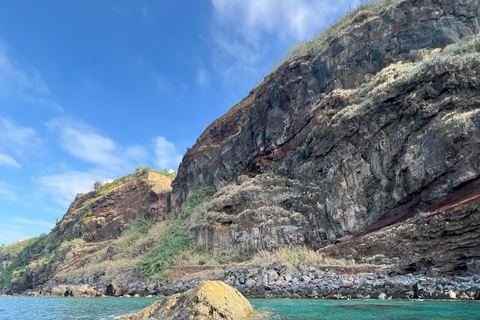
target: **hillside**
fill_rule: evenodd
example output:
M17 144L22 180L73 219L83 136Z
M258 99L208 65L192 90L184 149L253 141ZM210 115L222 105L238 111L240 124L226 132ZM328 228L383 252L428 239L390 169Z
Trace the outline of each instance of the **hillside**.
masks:
M423 297L430 298L462 297L466 299L474 298L480 285L474 276L480 274L480 67L479 2L474 0L386 0L361 6L309 41L295 45L282 63L240 102L206 129L184 156L176 176L141 167L133 174L78 196L50 234L0 249L0 290L12 293L34 288L52 294L59 285L87 285L102 293L111 282L133 294L184 292L199 279L220 278L247 293L263 296L295 293L303 296L377 298L382 293L401 298ZM426 280L433 287L443 277L465 276L428 291L419 284ZM368 289L357 287L364 282L368 283Z
M71 277L73 271L90 264L97 265L97 276L103 277L109 267L115 264L112 257L121 250L125 265L118 263L118 270L110 271L121 274L124 270L130 271L135 253L127 251L129 237L140 242L136 250L147 250L156 240L154 235L140 235L158 222L164 220L170 210L169 193L171 189L170 185L175 175L157 171L147 168L138 168L135 173L102 185L97 185L95 190L85 194L78 194L66 213L49 234L44 234L38 237L0 248L0 289L20 292L44 284L50 279L62 279L79 280ZM122 241L127 243L122 248Z

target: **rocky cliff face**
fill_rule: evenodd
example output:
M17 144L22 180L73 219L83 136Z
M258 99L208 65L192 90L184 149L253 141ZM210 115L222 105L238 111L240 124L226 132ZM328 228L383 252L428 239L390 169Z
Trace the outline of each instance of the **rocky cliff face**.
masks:
M121 250L110 245L126 231L135 221L139 221L139 230L149 231L147 227L142 229L141 225L153 224L164 219L166 213L171 212L170 199L170 184L175 177L166 173L156 173L140 167L135 173L118 179L111 183L96 186L96 190L85 194L79 194L69 208L67 212L50 233L0 249L0 290L17 293L43 285L49 280L56 282L59 275L64 279L73 272L89 263L109 261ZM136 257L142 255L152 247L154 240L141 244L141 248L136 252L124 253ZM108 264L104 262L105 266L99 266L93 276L89 274L93 281L105 275ZM126 271L120 270L118 274L131 273L131 268L122 266L129 262L122 261L118 263L119 270L123 267ZM84 281L78 277L74 277L69 281ZM124 242L130 243L135 241L130 238ZM140 234L134 236L140 239Z
M162 220L167 212L171 212L170 195L172 176L149 173L148 177L132 178L107 192L108 185L97 191L78 195L62 219L55 227L58 237L82 238L88 242L101 241L118 237L130 222L140 217Z
M357 12L340 31L324 38L315 48L284 63L228 113L211 124L184 157L173 185L173 196L177 206L195 190L203 186L215 186L218 191L205 210L205 222L192 228L192 237L206 249L216 253L250 252L264 248L269 249L288 244L307 244L316 248L378 230L410 218L421 212L430 212L437 201L477 179L480 173L480 123L479 40L477 33L480 3L472 0L458 1L405 0L401 1L386 1L375 9ZM464 258L471 259L480 256L477 246L473 245ZM439 244L434 241L424 241L425 250ZM428 230L417 229L420 238ZM478 215L474 214L468 218L478 222ZM460 231L451 237L463 237Z
M231 180L243 172L252 171L250 167L253 160L276 150L295 137L321 110L321 97L335 89L353 89L364 83L366 78L375 74L395 61L415 59L423 54L417 50L427 48L442 48L476 32L478 26L479 4L476 0L460 1L404 0L402 1L387 1L374 12L360 11L335 34L325 38L321 43L314 45L319 48L313 52L302 55L282 65L270 75L244 99L223 116L212 123L197 140L196 144L186 153L179 168L178 176L173 185L175 198L179 204L195 190L205 185L218 187L221 183Z

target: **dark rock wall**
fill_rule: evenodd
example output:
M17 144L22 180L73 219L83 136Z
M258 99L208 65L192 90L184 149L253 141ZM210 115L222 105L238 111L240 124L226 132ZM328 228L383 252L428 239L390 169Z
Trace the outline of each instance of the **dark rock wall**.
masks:
M184 157L173 185L173 196L178 209L183 200L202 185L215 186L219 191L206 206L206 222L192 228L192 237L206 249L215 253L253 252L259 249L269 249L288 244L306 244L314 248L382 228L409 218L421 211L428 211L434 201L480 175L480 145L479 126L480 90L478 58L462 56L449 57L450 44L478 32L479 1L421 1L405 0L392 7L387 5L373 14L360 13L336 35L326 39L321 54L300 56L282 66L225 115L211 124ZM363 89L351 90L372 80L372 76L395 61L423 61L422 67L399 72L398 79ZM444 48L444 56L429 60L419 49Z
M376 73L394 61L411 59L412 52L424 48L441 48L476 32L478 26L479 2L474 0L456 1L405 0L393 7L386 5L378 12L367 14L361 12L337 34L326 39L318 56L312 54L299 57L291 62L283 64L280 68L271 74L244 99L223 116L212 123L198 139L196 144L186 153L180 166L178 175L173 184L173 195L178 209L183 201L198 188L206 185L218 187L222 182L231 180L246 170L253 159L270 152L283 145L301 131L313 117L318 108L318 101L323 93L327 93L336 88L352 89L364 82L366 77Z

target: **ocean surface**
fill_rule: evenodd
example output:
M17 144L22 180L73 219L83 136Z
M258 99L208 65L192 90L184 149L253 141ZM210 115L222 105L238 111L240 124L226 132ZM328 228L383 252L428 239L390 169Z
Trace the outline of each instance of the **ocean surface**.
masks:
M480 319L480 302L446 301L342 301L320 300L259 300L250 300L256 310L270 312L269 316L272 320L347 319L351 320L372 319L400 319L404 320L451 319L459 320L468 319ZM59 298L37 297L18 297L12 298L0 297L0 320L41 320L58 319L71 320L88 320L113 319L119 316L137 312L157 299L145 298Z

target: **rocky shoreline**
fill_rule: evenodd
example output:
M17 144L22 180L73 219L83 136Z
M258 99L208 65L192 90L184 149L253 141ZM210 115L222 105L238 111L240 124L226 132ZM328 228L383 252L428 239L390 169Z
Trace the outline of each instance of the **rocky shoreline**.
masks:
M428 274L389 274L385 271L379 271L375 273L355 274L342 274L314 267L296 272L290 272L285 268L272 267L262 268L251 268L242 266L238 267L225 268L222 273L212 273L209 280L221 280L236 289L249 298L292 298L333 299L395 299L402 300L425 299L470 300L480 300L480 275L450 276L439 276ZM187 275L169 284L157 282L150 283L129 281L106 284L93 283L61 284L49 284L21 293L26 296L40 296L105 297L109 296L120 297L162 297L184 292L194 287L201 281L206 280L205 277L196 277L192 275Z

